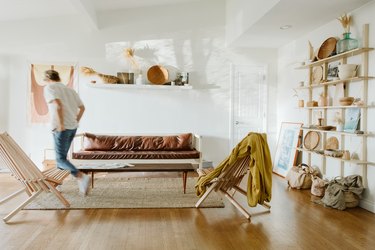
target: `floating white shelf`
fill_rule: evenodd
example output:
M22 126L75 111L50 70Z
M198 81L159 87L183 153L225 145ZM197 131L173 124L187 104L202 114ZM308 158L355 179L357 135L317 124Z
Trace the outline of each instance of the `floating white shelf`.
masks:
M180 86L162 85L156 85L144 84L140 85L132 84L112 84L94 83L89 83L88 86L94 88L116 89L141 89L160 90L188 90L193 89L191 85Z

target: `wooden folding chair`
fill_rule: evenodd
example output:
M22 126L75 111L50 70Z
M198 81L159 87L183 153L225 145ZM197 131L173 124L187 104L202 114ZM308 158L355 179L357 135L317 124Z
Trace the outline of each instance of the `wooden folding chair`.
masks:
M255 159L251 159L250 151L243 157L239 158L232 164L227 165L222 171L216 171L219 169L209 170L209 171L202 169L197 170L199 177L208 175L217 176L207 183L205 186L210 186L204 193L198 201L195 206L198 208L202 202L206 199L213 190L221 192L248 220L252 215L247 211L234 199L234 195L236 191L243 195L248 196L247 192L239 186L242 180L249 170L250 161ZM259 204L261 205L270 211L271 206L265 202L263 202ZM272 173L272 164L269 166L265 166L271 170L267 172ZM228 192L232 190L234 190L233 195ZM267 144L267 149L269 153L269 151ZM226 163L226 160L222 161Z
M11 137L8 133L4 133L0 135L0 155L6 165L17 180L21 182L24 187L12 194L0 200L0 205L13 198L24 191L26 192L29 197L26 201L22 202L19 206L5 217L3 218L4 222L7 222L16 214L43 192L53 192L66 208L70 206L69 202L68 202L56 188L57 186L62 184L63 180L71 173L66 170L60 170L56 168L51 169L41 172L38 168L19 146Z

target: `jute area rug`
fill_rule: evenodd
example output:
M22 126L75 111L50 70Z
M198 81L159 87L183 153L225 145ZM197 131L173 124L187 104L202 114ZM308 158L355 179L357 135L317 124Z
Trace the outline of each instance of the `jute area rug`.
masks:
M63 195L71 204L70 208L65 208L53 194L44 192L25 208L27 210L49 210L72 209L107 208L190 208L194 207L199 198L196 196L194 186L196 182L197 178L188 178L187 183L186 194L183 193L182 182L182 178L124 178L103 177L95 179L94 187L85 198L79 193L76 181L72 179L66 179L60 189ZM202 204L201 207L224 207L221 197L213 191Z

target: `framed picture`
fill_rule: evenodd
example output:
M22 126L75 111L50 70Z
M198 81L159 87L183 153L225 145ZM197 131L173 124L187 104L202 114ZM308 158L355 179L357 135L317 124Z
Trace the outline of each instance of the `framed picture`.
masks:
M344 131L353 133L354 132L358 129L361 111L361 109L359 108L351 108L345 110L345 116Z
M301 127L302 127L302 123L283 122L281 125L279 136L277 144L276 151L273 163L273 172L281 176L285 177L288 171L292 166L296 164L297 155L297 151L296 149L299 145L300 141L299 139L302 134Z
M328 64L327 76L327 80L330 81L339 79L338 78L338 70L339 62L335 61L336 62L332 62Z

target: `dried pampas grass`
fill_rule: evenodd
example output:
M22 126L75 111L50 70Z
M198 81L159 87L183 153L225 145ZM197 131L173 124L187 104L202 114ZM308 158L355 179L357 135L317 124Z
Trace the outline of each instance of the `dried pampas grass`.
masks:
M350 26L352 19L350 15L347 15L346 13L344 14L338 18L336 19L339 20L343 27L346 33L350 32Z
M134 55L135 49L127 48L125 48L123 53L125 58L129 61L130 64L133 69L133 71L137 73L138 71L139 73L140 69L139 65L136 61L134 57Z

